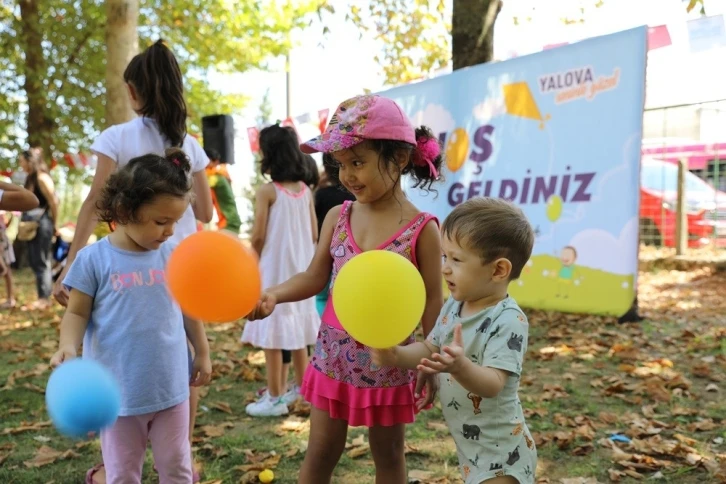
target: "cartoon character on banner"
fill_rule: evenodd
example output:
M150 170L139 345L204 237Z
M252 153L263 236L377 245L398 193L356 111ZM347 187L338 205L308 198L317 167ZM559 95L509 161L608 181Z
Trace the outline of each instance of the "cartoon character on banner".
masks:
M560 255L561 268L555 273L553 273L557 280L557 291L555 297L565 299L569 298L571 289L573 285L579 285L580 279L575 277L576 275L575 271L576 269L575 263L577 259L577 252L575 247L569 245L562 248Z

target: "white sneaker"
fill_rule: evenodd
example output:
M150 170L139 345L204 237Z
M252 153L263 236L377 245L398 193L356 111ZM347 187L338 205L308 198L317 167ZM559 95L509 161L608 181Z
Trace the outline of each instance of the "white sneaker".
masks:
M271 397L267 392L265 395L257 401L246 406L245 412L249 415L255 417L267 417L287 415L288 411L287 406L281 397Z
M292 405L297 399L301 397L300 388L297 384L290 384L286 393L281 397L283 402L288 405Z
M261 393L258 394L259 398L254 402L247 404L244 411L248 412L248 409L252 408L256 405L269 398L269 394L265 388Z

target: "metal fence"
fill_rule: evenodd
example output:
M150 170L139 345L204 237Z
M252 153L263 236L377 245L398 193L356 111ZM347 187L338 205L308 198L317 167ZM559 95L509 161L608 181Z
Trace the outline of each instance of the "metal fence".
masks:
M652 246L675 248L677 227L677 202L679 194L683 190L686 230L687 251L702 250L720 251L726 248L726 129L726 101L648 109L644 115L644 135L641 174L641 196L640 225L641 243ZM687 168L683 184L679 186L678 165L679 160L684 160Z

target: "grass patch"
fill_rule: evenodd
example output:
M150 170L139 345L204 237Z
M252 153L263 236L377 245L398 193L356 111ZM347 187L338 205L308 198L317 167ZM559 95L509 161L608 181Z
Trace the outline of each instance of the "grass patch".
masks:
M717 481L719 455L726 453L726 445L715 443L725 437L726 407L722 401L726 348L724 327L702 310L703 317L669 317L672 306L655 299L644 309L656 308L642 324L619 326L612 319L530 311L530 346L525 364L520 396L528 416L528 424L538 444L539 463L536 476L543 482L559 483L564 478L593 478L606 483L615 475L622 483L637 482L626 470L646 478L660 472L661 482L685 484ZM60 308L40 314L17 311L0 315L0 480L13 483L77 483L100 458L98 441L78 442L61 437L49 425L42 391L49 377L47 362L56 345ZM281 419L251 419L244 414L244 406L252 400L264 374L257 351L238 344L241 325L208 326L216 376L201 401L194 441L197 461L203 467L204 481L241 482L246 473L245 466L282 455L274 470L277 483L295 483L309 437L304 407L296 407L300 414ZM432 471L434 477L461 483L453 440L442 426L443 418L439 405L421 415L406 429L407 469ZM374 468L370 451L351 458L346 450L335 472L334 483L373 482ZM43 445L67 454L42 467L27 467ZM17 275L21 301L33 287L29 272ZM628 436L631 444L619 443L615 451L607 439L613 432ZM143 483L158 482L148 455ZM359 428L349 430L348 441L352 443L367 431ZM207 429L224 428L220 436L208 437ZM714 280L714 292L723 287L724 278ZM708 289L702 282L698 290L702 293ZM715 384L720 391L708 390Z

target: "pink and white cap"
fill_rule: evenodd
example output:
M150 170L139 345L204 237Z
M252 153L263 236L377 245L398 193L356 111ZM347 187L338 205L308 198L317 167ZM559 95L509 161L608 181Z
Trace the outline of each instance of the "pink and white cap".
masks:
M409 120L395 101L378 95L362 95L347 100L340 104L331 118L328 126L323 134L300 145L304 153L324 152L328 153L350 148L366 140L389 140L406 142L416 146L417 142L414 129Z

